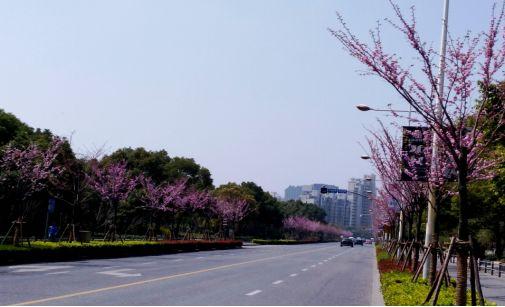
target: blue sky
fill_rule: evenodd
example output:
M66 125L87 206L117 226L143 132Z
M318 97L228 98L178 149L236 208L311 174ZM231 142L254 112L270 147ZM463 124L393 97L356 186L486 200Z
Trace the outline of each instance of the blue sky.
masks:
M364 143L365 128L374 124L376 114L357 112L353 106L362 102L378 107L391 103L399 108L404 108L399 97L382 82L372 77L361 76L358 72L362 67L345 53L327 31L327 27L336 27L335 10L341 12L351 28L364 38L377 20L393 16L388 1L370 0L300 1L296 0L214 1L66 1L0 1L0 106L34 127L48 128L60 135L72 136L73 148L82 154L102 146L109 152L122 147L143 147L153 150L166 149L170 155L191 157L211 171L216 185L228 182L254 181L269 191L282 192L287 185L321 182L344 186L350 177L359 177L372 171L371 166L359 158L363 151L358 142ZM452 35L459 35L467 29L479 32L487 27L493 1L458 0L451 3L449 26ZM403 9L416 5L419 28L424 37L438 48L443 1L425 1L400 1ZM384 25L383 36L388 47L400 54L409 54L405 43L389 26Z

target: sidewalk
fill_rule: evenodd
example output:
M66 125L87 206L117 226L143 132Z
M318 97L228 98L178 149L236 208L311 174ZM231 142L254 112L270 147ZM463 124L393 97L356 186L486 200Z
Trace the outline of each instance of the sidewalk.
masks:
M490 275L490 273L485 273L481 270L479 273L483 294L485 299L495 302L498 305L505 305L505 276L499 277L495 275ZM452 279L456 277L456 263L449 263L449 273ZM470 286L468 284L468 289Z

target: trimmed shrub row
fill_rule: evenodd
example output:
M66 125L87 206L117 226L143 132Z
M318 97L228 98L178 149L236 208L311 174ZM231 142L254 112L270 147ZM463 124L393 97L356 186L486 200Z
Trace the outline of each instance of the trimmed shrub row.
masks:
M154 255L184 252L202 251L205 250L238 248L242 247L242 241L233 240L221 241L202 241L193 240L189 241L171 241L126 243L77 244L47 245L47 246L35 244L32 248L20 248L4 249L0 250L0 265L6 265L39 262L50 262L89 259L108 258L113 258Z

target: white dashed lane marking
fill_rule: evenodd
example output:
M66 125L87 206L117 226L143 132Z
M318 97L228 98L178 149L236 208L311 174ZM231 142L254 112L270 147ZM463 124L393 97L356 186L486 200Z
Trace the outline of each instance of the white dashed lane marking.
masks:
M138 277L143 275L140 273L125 273L127 272L135 270L126 268L124 269L120 269L107 271L97 272L97 274L112 275L110 276L121 277Z
M302 271L307 271L308 269L309 268L306 268L302 269Z
M146 262L140 263L137 265L147 265L154 264L157 262L155 261L150 261L152 262Z
M72 267L74 266L59 266L39 265L19 265L17 266L9 266L9 270L10 269L14 270L11 272L15 273L36 272L43 272L52 270L67 269Z
M281 283L284 281L282 280L278 280L272 283L272 284L276 285Z
M294 273L294 274L289 275L290 277L294 277L298 275L299 274Z
M256 290L251 292L250 292L245 295L249 296L252 296L262 292L261 290Z
M58 272L54 272L46 273L46 275L56 275L69 273L71 271L60 271Z

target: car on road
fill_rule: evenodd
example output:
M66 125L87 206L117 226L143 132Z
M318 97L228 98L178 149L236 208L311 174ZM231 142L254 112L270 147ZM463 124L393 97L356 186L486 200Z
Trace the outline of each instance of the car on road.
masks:
M357 239L356 239L354 243L355 245L359 245L363 246L363 239L359 238Z
M350 238L345 238L340 242L340 246L348 246L353 247L354 245L354 243L352 239Z
M370 239L366 239L365 242L365 244L372 244L372 241Z

